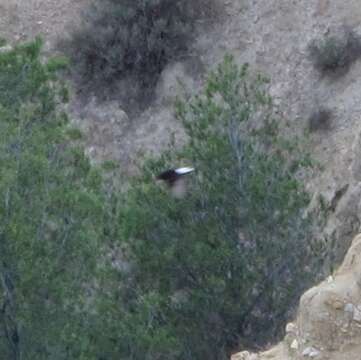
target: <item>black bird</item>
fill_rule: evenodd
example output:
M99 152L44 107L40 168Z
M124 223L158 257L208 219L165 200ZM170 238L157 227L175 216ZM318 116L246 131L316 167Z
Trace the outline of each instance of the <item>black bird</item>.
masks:
M182 168L170 169L166 170L159 174L156 178L163 181L167 184L170 189L173 196L177 198L183 198L186 193L186 188L185 175L189 174L194 171L194 168L186 167L180 167Z

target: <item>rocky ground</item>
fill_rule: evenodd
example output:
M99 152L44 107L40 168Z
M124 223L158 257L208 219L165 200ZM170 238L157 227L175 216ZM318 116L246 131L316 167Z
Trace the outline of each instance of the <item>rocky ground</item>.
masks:
M174 118L172 107L174 96L179 92L193 93L201 84L201 78L207 69L214 67L223 57L226 52L232 53L239 63L249 62L253 68L262 71L271 78L270 91L281 115L291 120L292 126L289 131L296 132L307 127L310 114L322 106L328 107L333 113L331 129L313 132L310 139L312 152L323 168L322 172L316 170L307 186L316 197L322 193L330 212L325 232L329 238L336 238L337 256L341 261L354 235L360 231L361 217L361 136L361 94L361 61L357 61L344 76L334 79L320 76L313 66L308 55L308 46L313 39L318 39L329 33L340 34L346 25L361 36L361 2L357 0L336 1L326 0L218 0L222 10L218 19L204 24L200 24L199 35L194 46L192 59L170 65L163 73L156 92L157 98L153 105L136 117L129 117L116 102L100 104L91 96L86 104L80 105L75 98L71 107L74 121L82 127L87 135L87 148L92 157L98 161L113 159L119 162L124 172L132 172L134 160L139 152L158 152L168 145L170 134L175 133L176 142L184 141L182 129ZM46 52L54 51L57 39L67 35L72 27L79 22L79 15L91 0L0 0L0 35L13 42L32 38L38 34L44 35Z

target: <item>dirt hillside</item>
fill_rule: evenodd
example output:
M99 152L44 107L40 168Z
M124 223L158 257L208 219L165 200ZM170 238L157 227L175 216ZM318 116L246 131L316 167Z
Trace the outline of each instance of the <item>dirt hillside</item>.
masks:
M0 35L10 41L28 40L33 38L38 35L43 35L45 41L46 49L51 49L58 38L67 34L72 25L76 24L79 20L80 11L91 1L87 0L29 0L25 1L21 0L0 0Z

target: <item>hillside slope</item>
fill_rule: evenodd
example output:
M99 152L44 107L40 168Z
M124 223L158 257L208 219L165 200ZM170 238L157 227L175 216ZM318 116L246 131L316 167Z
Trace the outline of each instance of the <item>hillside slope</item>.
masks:
M358 183L361 179L361 169L357 154L361 151L359 115L361 107L359 99L361 79L358 75L361 71L361 62L355 63L347 74L336 81L320 77L309 60L307 48L310 42L330 32L338 32L345 24L361 34L361 28L356 28L361 21L361 5L359 1L335 2L327 0L314 0L306 2L283 0L218 0L223 11L220 18L200 33L193 49L194 57L186 62L174 64L165 69L157 89L157 99L153 105L135 118L129 119L115 103L99 105L90 94L87 104L81 104L75 99L72 106L73 116L86 131L89 151L96 160L103 160L112 158L120 162L123 171L131 171L133 161L139 152L158 152L167 146L170 134L174 132L176 141L182 142L183 132L173 115L173 99L182 87L177 83L180 79L186 92L192 92L199 88L201 75L220 61L226 52L231 52L240 63L249 62L253 67L262 71L271 78L271 92L281 113L292 120L295 130L306 127L310 114L321 106L329 107L333 113L331 130L314 133L311 140L313 153L324 167L324 171L316 174L308 186L311 192L323 195L333 211L327 229L328 234L342 240L337 260L341 260L353 237L361 226L354 194L359 193ZM71 1L67 0L49 1L31 0L26 2L18 0L0 0L0 35L14 41L32 37L42 33L46 41L46 48L50 50L55 46L57 39L68 35L71 28L79 22L79 13L86 8L90 0ZM346 188L341 198L335 199L337 191ZM330 206L336 202L338 206Z
M294 0L219 0L224 12L220 18L200 33L194 47L195 60L173 64L164 70L157 88L157 99L153 105L135 118L130 119L116 102L100 104L90 95L87 104L82 104L75 98L71 107L73 119L86 131L88 151L95 160L115 159L120 163L124 172L133 172L133 162L139 151L156 153L165 148L169 142L170 134L174 132L176 141L183 142L184 133L174 118L172 103L175 96L182 88L177 84L180 78L186 92L194 92L201 84L202 74L221 60L226 52L232 53L239 63L249 62L253 68L261 70L271 78L270 90L280 114L292 120L294 127L287 131L299 131L307 127L310 114L322 106L330 108L333 114L331 129L311 133L311 148L315 157L323 167L323 171L316 171L307 185L315 200L320 194L324 197L328 215L325 233L326 239L335 239L335 261L340 262L350 245L352 239L361 229L361 124L359 120L361 112L361 61L356 62L342 78L334 79L319 76L308 56L308 46L313 39L319 39L330 33L340 34L347 25L361 36L361 4L359 0L338 1L324 0L311 0L306 2ZM67 35L72 26L78 22L80 13L91 0L0 0L0 35L12 41L26 40L40 33L45 37L47 51L52 51L58 38ZM330 358L353 360L353 354Z

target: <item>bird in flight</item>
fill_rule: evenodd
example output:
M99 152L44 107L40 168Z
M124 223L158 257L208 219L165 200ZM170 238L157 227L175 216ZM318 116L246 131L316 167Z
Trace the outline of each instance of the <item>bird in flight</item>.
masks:
M186 167L179 167L181 168L169 169L164 171L157 176L156 179L164 181L170 189L172 195L177 198L181 198L185 196L187 190L186 185L185 175L189 174L194 171L194 168Z

